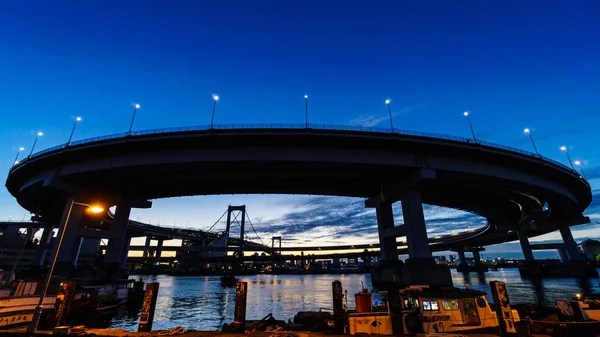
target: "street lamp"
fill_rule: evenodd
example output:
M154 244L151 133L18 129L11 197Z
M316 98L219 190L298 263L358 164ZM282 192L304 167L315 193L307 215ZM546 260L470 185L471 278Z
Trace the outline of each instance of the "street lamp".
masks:
M580 168L583 178L587 180L583 167L580 161L578 160L577 160L573 163Z
M81 117L76 117L74 125L68 141L67 144L67 146L69 146L71 142L73 136L77 123L81 121L82 120Z
M34 150L34 149L39 137L44 135L43 134L42 132L38 132L35 139L30 153L28 157L29 158L32 154Z
M129 136L131 134L132 128L136 114L137 110L140 108L140 104L134 104L134 109L132 119L130 125L129 132L128 130L127 136Z
M213 129L214 123L214 119L216 107L217 101L219 100L219 96L215 94L213 94L212 97L214 102L212 112L211 124L210 129Z
M532 143L534 149L537 156L539 156L539 154L533 139L531 131L529 128L525 128L524 131L524 133L528 134Z
M468 112L464 112L463 115L467 118L470 128L474 142L477 142L472 125Z
M308 128L308 95L304 95L305 101L305 127Z
M30 333L35 333L40 320L43 307L43 303L50 284L52 274L54 270L59 254L71 213L74 205L84 206L88 207L91 213L100 213L104 211L104 208L98 205L93 205L77 202L72 197L65 221L61 225L59 230L61 234L55 250L53 259L44 281L43 289L41 293L39 302L35 309L31 322L27 330Z
M20 152L24 150L24 147L21 147L19 148L14 161L13 164L14 165L18 164L19 163L18 161L18 157L20 153Z
M572 162L568 152L566 146L561 146L560 149L561 151L565 152L565 153L567 156L569 162L573 170L575 171L575 169L573 165L573 162Z
M391 102L388 98L385 102L388 107L389 116L390 120L391 130L392 134L394 131L393 123L392 119L391 106Z

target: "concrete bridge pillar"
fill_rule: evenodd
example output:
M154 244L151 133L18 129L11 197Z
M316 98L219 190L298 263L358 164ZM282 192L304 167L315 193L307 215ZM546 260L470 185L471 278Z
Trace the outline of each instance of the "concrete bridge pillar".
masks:
M154 263L155 264L157 265L160 264L161 257L163 246L164 239L159 239L158 242L156 250L155 258Z
M376 208L377 223L378 227L380 246L380 254L382 260L397 260L398 257L396 237L392 236L386 235L387 230L394 228L394 221L393 216L392 203L386 203L384 202L379 204Z
M557 249L557 254L558 252L559 259L561 263L565 263L569 262L569 258L566 249Z
M151 241L151 237L149 236L147 236L145 240L145 244L144 246L145 248L143 252L143 259L148 258L149 254L150 247ZM183 242L182 243L183 245Z
M84 206L72 203L77 200L77 196L72 196L67 199L67 201L61 221L61 227L58 233L58 241L60 242L62 235L62 240L60 250L58 253L57 263L65 267L76 265L81 242L79 234L80 225L80 221L86 207ZM68 223L66 222L68 218Z
M406 229L406 234L408 249L409 259L432 259L432 254L428 242L426 227L423 211L420 191L416 190L409 190L403 194L401 199L404 222Z
M458 251L457 252L459 263L459 265L464 265L468 264L466 262L465 252L460 250Z
M34 236L38 229L31 226L28 226L26 230L26 241L29 242L33 241Z
M577 244L574 240L571 232L569 226L564 225L559 228L565 247L569 257L569 262L577 261L581 261L582 258L577 248Z
M117 206L112 225L114 234L114 239L109 239L104 260L105 264L116 264L120 266L122 265L122 253L126 243L127 237L126 233L127 231L127 224L131 210L131 206L127 204L119 204Z
M130 246L131 242L131 236L127 235L125 240L123 250L122 249L121 266L122 268L126 268L127 260Z
M472 252L475 264L481 264L481 259L480 252L477 250L473 250Z
M523 254L526 261L534 261L534 258L532 249L527 236L526 229L523 227L519 227L517 230L517 234L519 239Z
M411 189L406 191L402 194L401 199L408 249L409 258L405 262L405 264L402 269L402 283L408 285L421 284L435 286L452 286L452 280L449 267L445 265L437 265L433 257L429 246L420 190L415 189Z
M54 232L54 229L52 225L46 225L44 228L35 256L35 265L40 266L44 266L47 252L50 247L50 243Z

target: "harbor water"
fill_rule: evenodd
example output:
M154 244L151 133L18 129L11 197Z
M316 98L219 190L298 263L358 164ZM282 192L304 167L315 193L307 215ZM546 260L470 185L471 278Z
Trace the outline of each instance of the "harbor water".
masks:
M332 311L332 281L340 280L344 289L348 291L348 307L354 308L354 293L361 291L361 281L371 290L370 274L351 274L349 275L258 275L238 277L241 281L248 282L247 319L260 319L271 312L276 319L285 320L292 319L298 311ZM235 304L235 288L222 287L218 276L160 276L143 276L144 282L159 282L160 286L153 326L154 330L170 329L177 326L197 330L219 330L224 323L232 323ZM541 303L552 305L556 300L572 297L577 293L600 292L597 279L582 280L566 278L545 279L537 281L520 277L517 269L502 269L493 272L464 274L452 271L453 282L456 287L464 287L467 283L470 288L486 291L488 295L488 301L492 301L489 289L489 281L502 281L506 283L512 303ZM92 321L86 322L89 327L121 328L130 331L137 331L139 311L127 311L124 306L117 312L94 317Z

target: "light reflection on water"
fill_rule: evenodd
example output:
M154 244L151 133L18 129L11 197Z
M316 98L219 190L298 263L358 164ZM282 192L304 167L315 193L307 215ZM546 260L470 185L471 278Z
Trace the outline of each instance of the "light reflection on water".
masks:
M248 282L247 319L260 319L270 313L277 319L285 320L292 319L297 312L332 308L332 282L338 280L342 282L343 289L349 291L348 306L354 308L354 293L361 290L361 280L371 290L370 274L353 274L351 275L259 275L239 277L241 281ZM193 277L147 276L142 279L146 282L159 282L160 286L153 326L153 330L170 329L180 325L187 329L202 330L219 330L224 323L232 323L235 303L235 288L221 287L219 276L205 276ZM490 302L489 289L489 280L506 281L510 298L513 303L542 301L546 304L553 304L555 300L571 297L576 293L599 292L597 279L591 279L583 282L576 279L546 279L537 282L521 278L517 269L501 269L496 272L463 274L452 272L454 286L463 287L466 282L474 289L486 291ZM117 314L92 323L98 327L122 328L130 331L136 331L139 318L138 313L121 311Z

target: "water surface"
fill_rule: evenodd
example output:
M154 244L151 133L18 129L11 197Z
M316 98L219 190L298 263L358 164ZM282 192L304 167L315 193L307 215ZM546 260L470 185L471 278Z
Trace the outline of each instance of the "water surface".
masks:
M348 307L354 308L354 293L361 290L361 281L371 290L370 274L353 274L351 275L257 275L240 277L241 281L248 282L247 319L259 319L270 313L277 319L285 320L292 319L297 312L322 309L330 311L332 307L332 281L339 280L348 292ZM232 323L235 304L235 288L222 287L218 276L207 277L161 276L147 276L142 279L146 282L159 282L160 286L153 328L154 330L169 329L181 325L187 329L204 330L219 330L224 323ZM571 297L576 293L599 292L598 279L579 280L558 278L535 281L519 277L518 269L501 269L495 272L462 274L452 271L453 282L456 287L463 287L467 283L471 288L486 291L491 302L489 280L506 281L511 303L521 303L525 302L553 304L555 300ZM128 312L122 308L118 313L99 317L87 325L101 327L122 328L131 331L137 331L139 312Z

